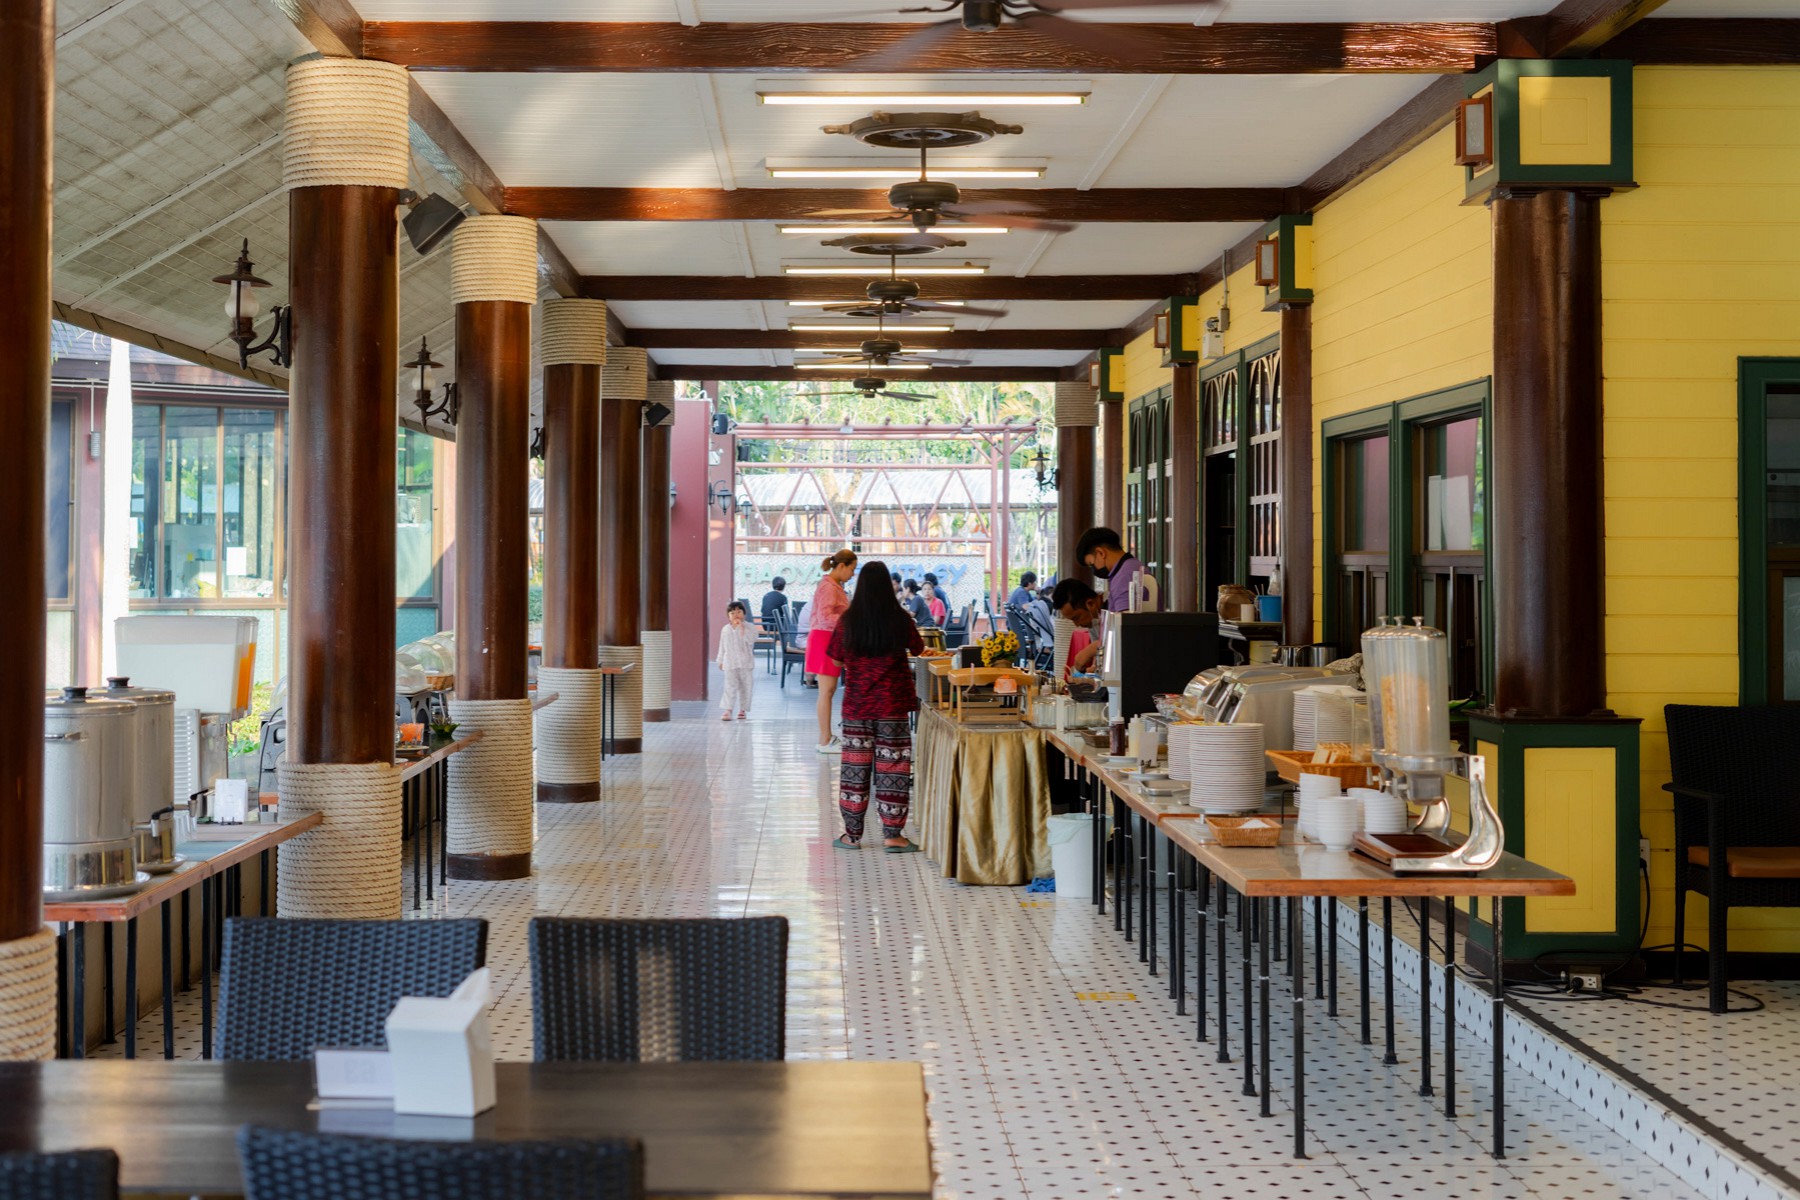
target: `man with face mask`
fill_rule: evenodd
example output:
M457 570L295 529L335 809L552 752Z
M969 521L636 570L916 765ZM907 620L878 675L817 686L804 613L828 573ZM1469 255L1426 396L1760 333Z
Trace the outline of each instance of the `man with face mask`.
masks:
M1105 607L1107 611L1122 612L1130 610L1133 590L1145 568L1141 560L1125 551L1118 533L1107 527L1093 527L1083 533L1076 545L1076 557L1098 577L1107 581ZM1160 595L1156 605L1160 609Z

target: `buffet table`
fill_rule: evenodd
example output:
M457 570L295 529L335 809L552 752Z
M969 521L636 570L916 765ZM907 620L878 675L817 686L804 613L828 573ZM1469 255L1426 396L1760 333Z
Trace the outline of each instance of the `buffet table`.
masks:
M1199 959L1194 970L1197 1039L1208 1040L1209 990L1216 988L1215 1032L1220 1062L1231 1062L1226 1036L1231 975L1240 979L1243 1028L1258 1032L1242 1049L1245 1094L1260 1096L1263 1115L1270 1115L1270 956L1281 959L1284 939L1291 1011L1294 1155L1305 1158L1305 1087L1306 925L1303 902L1311 899L1314 951L1314 1001L1325 1001L1327 1017L1337 1017L1338 900L1357 902L1362 1044L1371 1045L1369 901L1381 899L1386 1025L1384 1064L1396 1064L1393 991L1393 900L1418 902L1422 929L1428 929L1435 899L1441 912L1444 955L1442 1051L1446 1116L1456 1116L1456 978L1454 905L1458 899L1574 895L1574 880L1509 853L1490 869L1470 875L1398 875L1361 856L1299 841L1290 822L1284 821L1280 845L1262 848L1221 846L1191 806L1146 795L1073 735L1051 733L1047 739L1081 776L1091 809L1112 808L1118 833L1113 843L1115 926L1132 940L1134 915L1140 957L1156 975L1155 833L1163 833L1167 847L1164 875L1170 995L1184 1013L1188 981L1184 879L1192 881ZM1487 985L1491 1016L1492 1154L1504 1156L1504 1016L1507 1002L1499 978L1501 955L1495 952ZM1420 1093L1433 1095L1430 937L1420 950ZM1235 972L1226 952L1229 924L1243 929ZM1495 947L1502 943L1502 904L1488 905ZM1214 949L1216 976L1209 981L1209 942ZM1104 908L1104 887L1096 887L1095 903ZM1227 916L1234 895L1238 911Z
M915 805L921 848L946 877L962 883L1017 886L1051 874L1048 828L1050 809L1049 779L1044 750L1044 730L1025 724L983 724L958 722L939 709L921 708L915 733Z
M0 1140L9 1150L46 1152L105 1145L118 1153L120 1191L170 1196L240 1196L244 1190L234 1138L242 1124L429 1140L514 1140L632 1135L645 1145L645 1191L651 1197L878 1197L927 1199L933 1182L922 1066L914 1062L641 1063L498 1063L496 1107L472 1119L396 1115L392 1110L341 1108L312 1112L313 1063L305 1062L160 1063L76 1062L0 1064Z

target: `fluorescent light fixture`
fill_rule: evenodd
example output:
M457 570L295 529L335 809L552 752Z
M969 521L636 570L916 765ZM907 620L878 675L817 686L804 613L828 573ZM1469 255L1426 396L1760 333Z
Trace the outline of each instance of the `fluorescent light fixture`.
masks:
M795 332L837 332L882 331L890 328L874 322L856 323L802 323L790 324L789 330ZM896 327L892 331L911 333L942 333L955 331L952 324L915 324L908 322Z
M883 374L902 371L925 371L931 369L928 364L890 364L883 366L872 366L865 362L834 363L811 362L794 364L797 370L817 370L851 372L866 374L876 372Z
M768 173L772 179L863 179L905 181L919 179L916 166L868 166L816 167L770 167ZM1045 172L1045 167L931 167L926 174L927 180L1041 179Z
M1091 93L1072 91L1050 92L821 92L758 91L759 102L768 105L827 105L876 106L941 105L959 109L963 108L1008 105L1031 106L1074 106L1086 103Z
M784 266L783 273L790 276L847 276L868 277L876 273L868 266ZM953 267L929 267L908 265L905 269L908 276L978 276L987 274L987 266L966 265Z
M789 307L802 308L819 308L839 304L867 304L872 305L878 302L866 299L858 300L843 299L845 300L790 300L785 302ZM955 300L932 300L934 304L959 307L966 305L967 301Z
M776 228L781 234L837 236L864 234L882 234L918 232L905 223L897 221L884 224L862 225L780 225ZM946 223L933 226L929 231L953 236L966 235L998 235L1010 232L1006 227L950 224Z

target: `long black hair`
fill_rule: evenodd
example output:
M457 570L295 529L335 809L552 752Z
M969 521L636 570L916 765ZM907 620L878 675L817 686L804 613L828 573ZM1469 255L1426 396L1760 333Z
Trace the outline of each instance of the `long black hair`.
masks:
M902 608L894 594L887 565L879 561L869 561L862 566L849 606L838 620L851 652L859 656L870 656L906 650L916 627L913 618Z

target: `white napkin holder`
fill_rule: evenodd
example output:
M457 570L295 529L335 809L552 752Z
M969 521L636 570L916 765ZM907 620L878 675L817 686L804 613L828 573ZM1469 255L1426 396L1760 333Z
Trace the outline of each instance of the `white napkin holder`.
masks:
M484 967L472 972L447 998L405 997L398 1001L386 1020L385 1029L392 1065L395 1113L470 1118L496 1105L496 1080L488 1012L489 971Z

